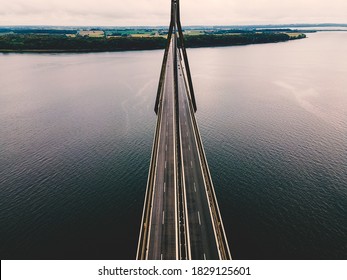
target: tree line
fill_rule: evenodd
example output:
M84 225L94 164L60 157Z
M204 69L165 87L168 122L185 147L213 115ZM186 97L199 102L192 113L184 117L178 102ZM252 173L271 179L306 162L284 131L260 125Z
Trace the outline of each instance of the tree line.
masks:
M0 36L0 50L5 51L65 51L78 52L101 51L147 50L156 49L161 49L165 48L167 39L160 37L126 37L98 38L77 36L75 37L68 37L64 35L51 35L29 34L9 34ZM305 38L304 33L296 37L291 37L287 34L283 33L251 33L249 34L227 35L205 35L185 36L185 43L186 47L200 47L225 46L265 43L287 41L293 39Z
M288 41L289 40L305 38L306 36L303 34L293 37L285 33L271 33L265 32L267 33L246 33L235 35L207 35L187 36L185 42L186 47L203 47L222 46L243 45L250 44L271 43Z

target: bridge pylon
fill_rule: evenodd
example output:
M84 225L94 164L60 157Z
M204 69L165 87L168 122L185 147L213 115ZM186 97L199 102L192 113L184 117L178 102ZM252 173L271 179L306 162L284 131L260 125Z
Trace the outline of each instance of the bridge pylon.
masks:
M178 46L181 48L183 56L185 69L186 71L189 90L191 101L192 99L192 104L195 112L197 111L197 107L196 102L192 80L191 75L189 63L187 53L185 46L185 42L180 18L180 0L171 0L171 13L169 29L167 38L167 42L164 55L163 60L159 82L158 87L154 110L157 115L160 102L162 99L162 95L165 76L165 72L167 64L169 50L170 44L172 37L173 32L178 32Z

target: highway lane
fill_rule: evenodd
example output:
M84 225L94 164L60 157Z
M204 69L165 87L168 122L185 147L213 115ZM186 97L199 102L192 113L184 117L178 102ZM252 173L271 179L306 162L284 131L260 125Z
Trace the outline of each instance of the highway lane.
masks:
M173 65L174 45L171 41L168 57L165 80L159 112L158 119L160 123L157 157L156 164L156 170L154 183L150 221L149 237L147 246L148 250L147 255L147 259L178 259L178 231L177 208L177 157L176 144L174 98L174 76Z
M184 194L186 202L186 225L189 243L188 250L189 259L209 259L211 260L220 258L212 217L207 196L206 184L201 166L202 164L197 143L197 138L192 119L196 117L192 111L191 101L187 91L187 85L180 57L178 55L178 88L179 110L179 121L181 148L183 180Z

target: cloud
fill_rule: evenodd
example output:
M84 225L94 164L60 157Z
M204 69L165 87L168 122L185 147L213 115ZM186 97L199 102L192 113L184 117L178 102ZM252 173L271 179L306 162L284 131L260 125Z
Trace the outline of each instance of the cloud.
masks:
M0 25L22 25L26 24L33 25L38 24L49 25L167 25L169 21L170 5L170 0L100 0L96 1L85 0L3 0L0 9ZM281 1L269 0L181 0L182 24L187 25L223 25L264 23L327 22L346 22L345 15L347 8L347 1L343 0L285 0Z

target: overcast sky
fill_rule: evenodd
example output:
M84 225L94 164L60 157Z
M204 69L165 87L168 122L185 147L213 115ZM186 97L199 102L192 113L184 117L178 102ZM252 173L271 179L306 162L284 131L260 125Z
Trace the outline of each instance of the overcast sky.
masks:
M144 25L168 25L171 0L62 0L0 0L0 25L94 25L117 26ZM181 0L182 25L224 25L247 24L290 23L347 23L347 0Z

